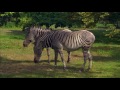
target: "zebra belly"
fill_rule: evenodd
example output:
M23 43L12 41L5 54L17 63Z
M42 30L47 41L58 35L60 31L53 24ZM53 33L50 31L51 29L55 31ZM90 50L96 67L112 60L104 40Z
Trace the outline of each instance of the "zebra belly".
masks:
M73 47L63 46L63 49L67 51L74 51L79 49L83 46Z

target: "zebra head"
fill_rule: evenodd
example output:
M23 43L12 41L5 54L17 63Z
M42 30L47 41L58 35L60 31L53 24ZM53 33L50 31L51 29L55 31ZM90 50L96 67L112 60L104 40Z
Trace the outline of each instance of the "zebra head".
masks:
M26 30L23 30L26 32L26 36L24 42L23 41L23 46L26 47L32 42L34 43L38 40L37 39L41 37L46 33L52 31L49 29L42 29L41 27L37 27L34 26L26 28Z
M43 42L39 42L39 44L38 42L34 48L34 62L37 63L38 63L41 56L43 50L42 43Z
M33 29L35 28L31 27L29 27L25 29L25 34L26 32L25 39L23 42L23 46L26 47L32 42L34 42L34 36Z

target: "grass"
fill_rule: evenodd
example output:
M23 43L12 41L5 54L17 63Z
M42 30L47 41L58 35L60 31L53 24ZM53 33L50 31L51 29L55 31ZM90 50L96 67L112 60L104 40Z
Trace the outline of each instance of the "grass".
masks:
M24 33L19 29L10 29L0 28L0 78L120 78L120 47L119 42L114 41L114 42L103 35L104 30L95 30L91 31L95 34L96 38L96 41L91 49L91 52L93 56L93 65L92 69L88 72L84 72L80 73L79 70L81 66L83 63L83 58L82 54L81 49L74 52L72 52L71 61L69 64L67 64L68 71L64 71L63 68L63 64L61 61L60 56L58 60L58 65L56 68L54 65L54 54L52 48L51 51L51 57L50 55L51 61L49 65L47 62L47 56L45 48L44 50L41 59L40 63L36 64L33 61L34 54L33 51L33 44L30 44L28 48L23 48L22 44L24 39ZM67 62L67 54L65 50L64 53L65 59ZM88 63L87 62L86 69L88 65Z

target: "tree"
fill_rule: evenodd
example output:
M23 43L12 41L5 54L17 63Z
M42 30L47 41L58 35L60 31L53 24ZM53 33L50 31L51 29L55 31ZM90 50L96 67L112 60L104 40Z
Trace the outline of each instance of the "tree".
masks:
M84 24L85 24L84 27L85 27L89 28L87 27L95 26L96 23L100 21L103 21L105 17L109 15L109 13L107 12L78 12L80 15Z
M115 28L120 28L120 12L109 12L109 16L106 18L108 22L115 25L117 27Z
M18 17L19 19L19 12L0 12L0 26L5 25L9 22L14 22L17 26L19 22L19 21Z

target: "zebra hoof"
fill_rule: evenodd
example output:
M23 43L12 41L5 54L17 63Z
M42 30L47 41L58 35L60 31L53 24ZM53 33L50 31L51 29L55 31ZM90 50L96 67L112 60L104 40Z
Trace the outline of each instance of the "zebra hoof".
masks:
M34 60L34 63L39 63L39 61L38 60Z

